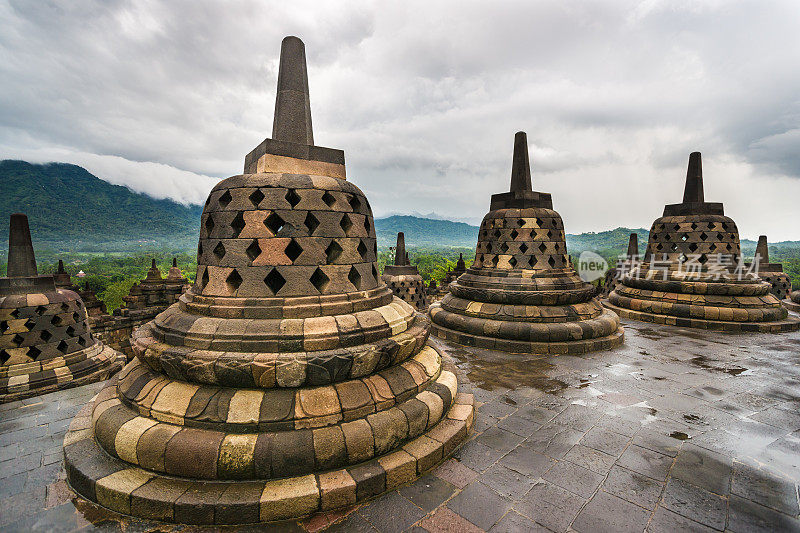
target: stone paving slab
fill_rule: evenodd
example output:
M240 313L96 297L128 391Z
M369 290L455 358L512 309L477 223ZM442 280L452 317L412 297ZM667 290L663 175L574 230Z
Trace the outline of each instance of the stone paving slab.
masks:
M474 394L477 408L475 427L467 442L452 457L411 484L357 507L314 515L302 521L258 526L257 531L412 531L416 532L531 531L800 531L798 489L800 478L800 373L800 333L749 336L721 334L625 321L626 345L614 350L583 356L526 356L462 347L433 339L455 363L464 392ZM61 445L70 420L103 384L94 384L0 406L0 531L168 531L179 527L123 517L74 497L64 479Z

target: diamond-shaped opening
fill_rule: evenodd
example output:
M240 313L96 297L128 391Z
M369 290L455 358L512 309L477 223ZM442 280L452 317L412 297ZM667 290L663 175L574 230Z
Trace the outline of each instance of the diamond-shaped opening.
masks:
M495 238L499 238L501 235L501 231L498 229L496 229L493 235L494 235Z
M52 325L57 326L61 325L62 321L62 317L58 315L54 315L51 319L51 321L50 321Z
M517 265L517 261L515 257L512 256L509 260L509 264L513 267L512 268L516 266Z
M541 243L538 248L542 254L543 253L547 250L547 247L545 243Z
M29 347L27 352L27 356L32 358L33 360L37 360L37 359L41 354L43 352L34 346L30 347Z
M672 244L670 248L673 252L678 250L678 246L677 243L672 243ZM660 250L660 246L658 249Z
M364 227L367 234L368 236L370 233L370 226L369 217L365 217L364 222Z
M234 232L234 238L237 238L245 226L245 223L242 212L239 212L233 220L230 225Z
M36 323L36 321L35 321L31 318L26 321L24 325L28 331L30 331L35 327Z
M542 228L544 223L543 219L537 217L536 220L537 227Z
M68 326L66 329L66 334L70 337L76 336L75 335L75 328L72 326Z
M220 197L218 201L220 206L223 208L227 207L228 203L229 205L232 200L232 197L229 191L226 190Z
M280 274L276 268L273 268L267 276L265 277L264 282L274 295L276 295L286 282L284 277Z
M46 330L42 330L40 334L40 338L45 342L49 341L52 337L52 333L49 332L51 331Z
M705 264L708 260L706 254L701 254L698 260L701 264Z
M1 322L0 323L0 333L4 333L8 328L9 326L7 321L3 321Z
M345 213L342 217L341 221L340 222L340 226L347 235L353 225L351 220L348 214Z
M208 234L210 234L214 228L215 224L213 220L213 217L209 214L205 222L205 227Z
M681 236L681 240L685 242L686 240L687 242L688 236L687 234L686 234L682 234Z
M75 312L72 314L73 322L78 322L80 319L80 315L76 312Z
M348 203L349 203L353 211L354 212L360 211L359 210L361 206L361 202L359 198L357 196L353 195L348 199Z
M708 235L704 232L702 232L699 237L700 237L700 239L704 241L708 239Z
M726 248L729 252L730 251L732 250L732 246L729 242L726 246Z
M202 243L198 243L197 256L198 262L200 262L200 258L202 257L203 251Z
M358 290L360 290L362 281L361 275L355 267L356 266L352 266L348 275L348 279L354 287Z
M493 246L491 242L488 242L486 246L486 251L488 252L492 252Z
M253 261L261 254L262 250L260 247L257 239L253 239L253 240L246 250L246 253L249 258L251 262Z
M377 279L378 277L378 272L376 268L374 262L372 265L371 271L372 270L373 279Z
M710 246L710 250L713 251L715 251L717 247L717 245L716 243L712 243Z
M509 247L507 243L505 242L503 242L500 247L500 249L501 253L505 253L508 251Z
M320 223L318 219L310 212L308 212L306 218L305 216L304 224L308 230L311 236L318 227L319 227Z
M491 263L496 267L499 261L499 257L495 255L492 258Z
M253 193L250 194L248 198L254 206L254 207L258 207L260 203L265 197L264 193L260 189L256 189Z
M221 260L224 256L226 252L225 248L222 242L223 241L219 241L213 250L213 254L219 259Z
M226 279L226 284L228 289L230 293L235 293L238 289L243 281L242 278L235 268L228 276Z
M16 319L17 318L19 317L19 309L17 308L10 313L12 317Z
M668 241L672 239L671 238L669 234L665 234L664 236L664 240Z
M656 246L656 250L662 250L663 247L661 243L658 243Z
M66 353L68 349L68 344L63 340L61 340L57 346L57 349L63 353Z
M689 250L692 252L694 252L698 249L698 245L695 243L691 243L689 246Z
M293 238L285 248L285 253L289 259L293 262L303 253L303 249Z
M681 253L678 258L678 261L682 263L686 261L687 259L688 258L684 255L686 254Z
M77 339L78 344L82 346L86 346L87 342L85 337L81 336L80 335Z
M529 256L528 263L531 268L533 268L536 262L536 258L533 256Z
M524 219L520 218L521 219L517 219L517 225L520 227L524 226L525 222Z
M285 226L285 222L277 213L273 212L265 219L264 223L267 228L275 235Z
M296 192L294 189L289 189L285 197L285 198L289 203L293 209L301 200L300 196Z
M24 338L20 335L19 334L15 334L15 335L12 339L12 344L13 342L16 346L20 346L24 341Z
M723 231L727 231L728 229L727 223L723 222L721 225Z
M5 364L8 360L10 357L10 355L6 350L2 349L4 350L0 350L0 364Z
M510 235L513 241L514 240L518 237L519 234L516 229L515 229L511 231Z
M35 311L39 316L42 316L46 311L46 307L42 305L39 306L38 305Z
M553 234L551 230L549 230L548 229L547 234L548 239L552 239Z
M336 201L335 197L328 191L327 192L326 190L321 199L323 200L323 201L329 208L333 206Z
M373 242L373 253L376 258L378 254L377 248L377 240Z
M528 250L528 246L524 243L523 242L520 246L520 249L521 253L525 254Z
M342 247L333 239L328 246L325 251L326 255L326 260L327 264L331 264L337 259L338 259L343 251Z
M695 222L692 222L691 226L689 226L693 229L691 230L696 230L698 226Z
M61 304L61 310L64 312L68 311L70 309L69 305L65 302Z
M724 239L724 235L721 233L717 233L717 240L722 240Z
M554 260L553 256L550 256L548 260L548 264L549 263L551 267L554 267L556 263L555 258Z
M366 261L366 255L368 251L367 247L366 246L363 241L364 240L360 240L357 250L361 256L362 260Z
M318 291L319 293L323 293L325 289L328 285L330 280L328 276L318 267L311 276L310 281Z
M209 281L209 276L208 271L209 270L205 269L202 276L201 277L201 291L207 285Z

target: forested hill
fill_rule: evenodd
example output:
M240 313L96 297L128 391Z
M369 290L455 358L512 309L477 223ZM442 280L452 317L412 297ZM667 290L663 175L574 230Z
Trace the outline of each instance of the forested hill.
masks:
M202 207L185 205L166 199L159 200L118 185L113 185L91 174L82 167L65 163L31 164L23 161L5 160L0 162L0 241L5 241L8 233L9 214L22 211L28 215L34 241L117 241L164 240L176 243L184 241L187 236L196 241Z

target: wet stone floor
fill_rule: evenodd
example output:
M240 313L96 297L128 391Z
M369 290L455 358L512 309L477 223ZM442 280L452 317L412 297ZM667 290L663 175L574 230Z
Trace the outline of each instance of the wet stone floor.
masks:
M477 408L476 425L468 441L450 459L412 484L344 512L318 514L299 522L211 530L252 531L320 531L419 532L606 531L800 531L797 485L800 471L800 334L742 336L664 327L626 321L626 344L619 349L582 356L532 357L465 348L438 342L450 355L460 374L460 389L475 394ZM0 406L0 531L194 531L199 528L146 522L122 517L74 497L65 483L60 444L71 418L101 387L97 384Z

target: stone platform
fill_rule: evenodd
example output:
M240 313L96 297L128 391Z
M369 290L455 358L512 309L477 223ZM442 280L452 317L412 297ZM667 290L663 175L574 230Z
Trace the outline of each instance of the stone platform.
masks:
M453 457L412 483L399 486L382 497L335 512L318 513L302 520L256 526L258 531L433 531L680 531L800 531L797 485L800 480L800 415L800 372L795 365L800 348L800 333L739 335L624 321L626 344L616 349L580 356L546 356L516 355L434 341L434 347L445 354L459 380L459 390L473 394L477 408L474 431ZM70 419L104 386L93 384L0 406L0 528L4 531L187 531L185 527L125 517L75 497L66 484L61 443ZM254 531L253 526L238 526L225 531ZM192 531L219 531L215 528L191 527Z

